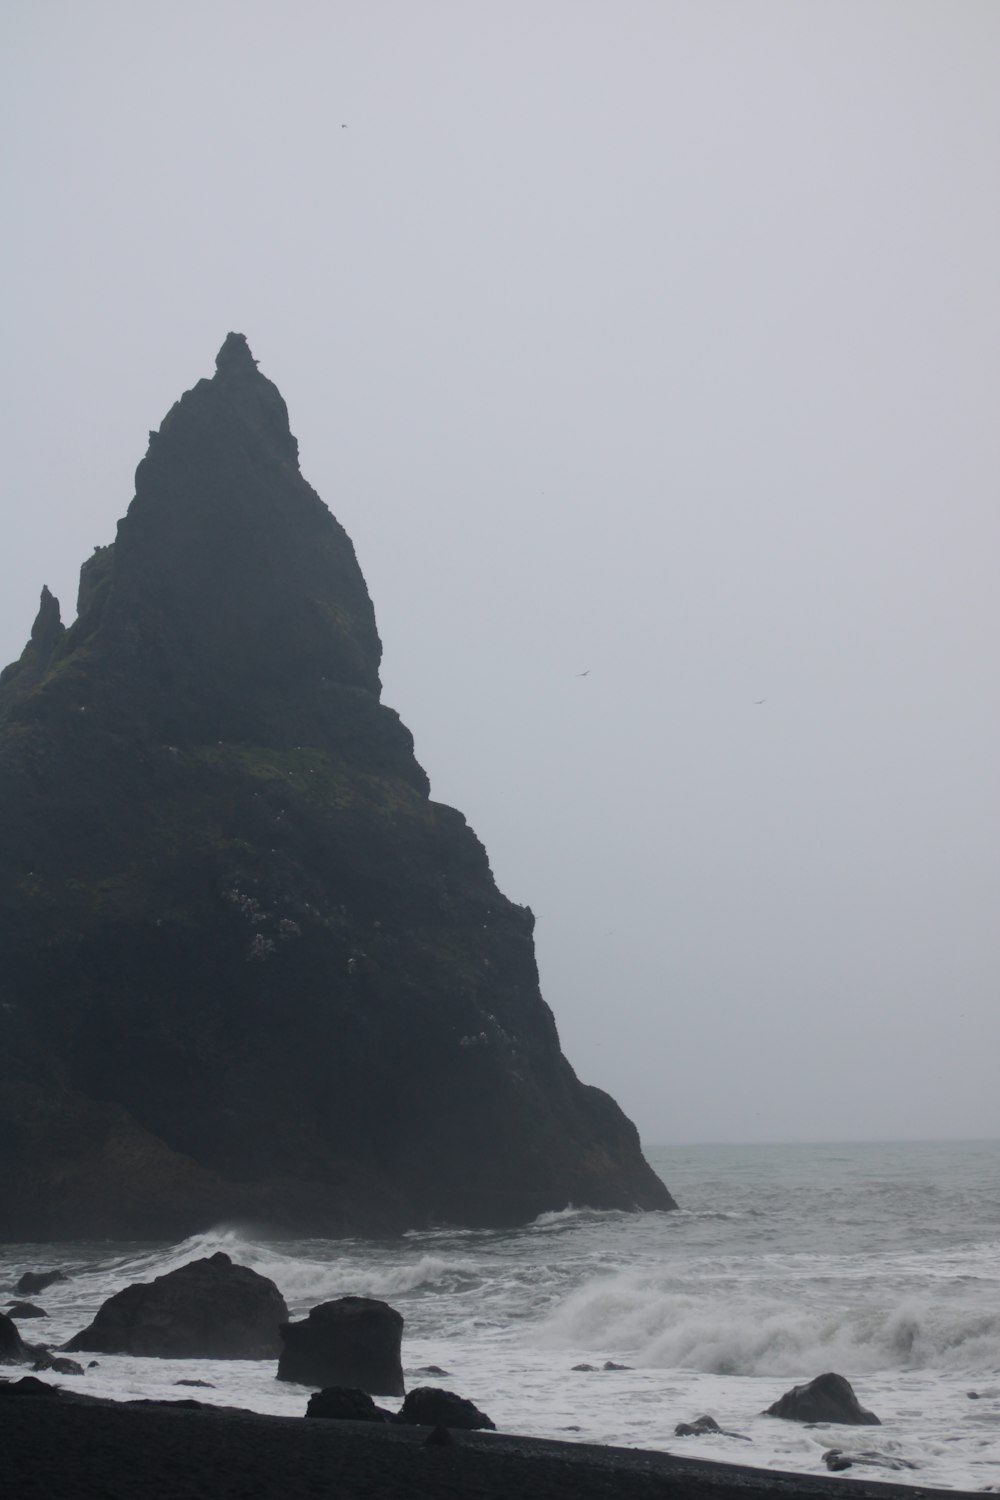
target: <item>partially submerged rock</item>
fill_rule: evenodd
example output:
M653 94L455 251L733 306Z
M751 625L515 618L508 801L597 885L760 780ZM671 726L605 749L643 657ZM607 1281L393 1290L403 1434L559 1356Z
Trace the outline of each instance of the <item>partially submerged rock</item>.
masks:
M846 1451L834 1448L823 1453L823 1461L832 1472L840 1472L855 1466L877 1468L892 1471L914 1470L920 1467L913 1462L896 1455L882 1453L875 1450L866 1450Z
M69 1280L68 1276L62 1270L57 1269L45 1272L24 1272L15 1285L15 1292L28 1296L36 1294L52 1284Z
M847 1378L833 1372L828 1372L806 1383L793 1387L767 1409L763 1414L804 1423L831 1423L855 1425L881 1425L880 1420L875 1414L861 1407Z
M286 1304L274 1283L249 1268L235 1265L223 1251L206 1258L193 1261L148 1283L133 1284L105 1301L91 1325L72 1338L64 1347L68 1352L86 1351L180 1358L267 1359L279 1355L281 1344L279 1328L288 1315Z
M382 1300L350 1296L315 1306L303 1321L282 1324L280 1332L283 1343L276 1378L306 1385L355 1388L372 1395L401 1396L405 1390L401 1360L402 1315Z
M52 1355L49 1351L45 1351L37 1357L32 1366L32 1370L37 1373L47 1371L60 1374L71 1375L84 1375L85 1371L81 1365L76 1361L62 1356Z
M723 1429L711 1415L705 1414L691 1423L682 1422L675 1427L674 1436L702 1436L708 1434L715 1434L744 1441L753 1441L748 1436Z
M44 1318L48 1316L46 1311L30 1303L24 1302L14 1302L8 1305L6 1316L15 1319L23 1319Z

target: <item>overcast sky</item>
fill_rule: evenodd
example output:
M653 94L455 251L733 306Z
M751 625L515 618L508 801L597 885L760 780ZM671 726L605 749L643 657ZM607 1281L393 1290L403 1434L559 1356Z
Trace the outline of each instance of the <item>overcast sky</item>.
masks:
M212 363L227 330L240 330L288 402L305 474L353 537L384 638L384 696L411 727L435 797L461 808L486 845L501 889L535 910L542 985L577 1073L614 1093L649 1142L1000 1136L1000 586L1000 5L994 0L527 0L7 0L3 22L4 296L1 660L19 655L46 582L73 618L78 567L126 510L149 430Z

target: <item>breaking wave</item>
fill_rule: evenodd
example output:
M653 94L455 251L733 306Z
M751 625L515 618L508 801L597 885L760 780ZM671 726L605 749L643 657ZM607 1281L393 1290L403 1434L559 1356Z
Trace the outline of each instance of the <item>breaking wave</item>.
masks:
M536 1335L540 1347L625 1352L644 1365L727 1375L779 1375L800 1378L804 1372L846 1368L856 1373L934 1368L971 1374L1000 1373L1000 1309L991 1297L992 1288L967 1277L948 1297L927 1289L886 1306L873 1283L870 1294L853 1282L849 1298L838 1299L836 1287L824 1287L814 1305L753 1291L728 1290L716 1293L706 1284L694 1293L665 1289L646 1276L627 1273L591 1281L575 1290L545 1320Z

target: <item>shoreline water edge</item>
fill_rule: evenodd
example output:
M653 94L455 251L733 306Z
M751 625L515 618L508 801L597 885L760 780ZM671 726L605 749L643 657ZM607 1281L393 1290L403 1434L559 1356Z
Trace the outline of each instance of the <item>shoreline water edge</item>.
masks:
M406 1386L434 1383L470 1398L497 1423L498 1435L459 1435L462 1453L494 1455L569 1447L620 1467L629 1456L684 1465L685 1486L723 1483L718 1464L765 1484L795 1473L812 1494L855 1483L907 1493L1000 1491L1000 1143L976 1142L866 1146L652 1148L651 1160L677 1190L679 1212L643 1214L565 1210L513 1231L439 1229L385 1241L271 1240L232 1225L175 1245L101 1242L0 1246L0 1296L9 1305L21 1272L62 1266L68 1277L33 1296L47 1316L19 1323L23 1340L59 1346L87 1325L110 1294L221 1250L274 1281L295 1320L317 1304L346 1294L383 1298L402 1313ZM42 1466L70 1461L47 1448L88 1423L130 1447L141 1429L120 1426L143 1412L184 1410L171 1403L195 1394L202 1407L186 1410L207 1447L232 1448L256 1418L285 1418L290 1432L342 1424L303 1420L309 1390L276 1380L274 1360L175 1360L101 1354L81 1378L40 1371L37 1379L64 1387L63 1400L0 1401L4 1429L24 1428L22 1454L34 1450ZM838 1370L881 1421L880 1427L807 1426L762 1415L784 1391L827 1370ZM363 1487L364 1454L387 1449L390 1468L404 1463L405 1438L368 1434L350 1438L354 1478ZM866 1455L842 1474L827 1474L823 1455L833 1448ZM708 1414L720 1431L677 1437L675 1427ZM292 1443L281 1424L252 1439L268 1449ZM49 1494L88 1496L67 1474ZM149 1440L160 1445L183 1430L177 1420ZM198 1494L195 1477L180 1477L175 1494ZM206 1383L194 1393L175 1388L182 1379ZM117 1404L111 1416L93 1416L107 1399ZM469 1493L492 1493L473 1475ZM5 1367L9 1383L26 1371Z
M440 1429L387 1427L355 1422L306 1421L230 1410L154 1404L141 1407L74 1396L47 1399L36 1394L0 1399L5 1480L19 1500L217 1500L280 1496L285 1500L307 1500L332 1492L342 1500L394 1500L395 1496L445 1500L460 1496L473 1500L597 1500L652 1500L665 1494L695 1500L746 1500L803 1495L815 1500L839 1500L844 1480L693 1460L659 1452L602 1447L490 1433L458 1432L441 1439ZM860 1493L874 1500L944 1500L965 1493L866 1480Z

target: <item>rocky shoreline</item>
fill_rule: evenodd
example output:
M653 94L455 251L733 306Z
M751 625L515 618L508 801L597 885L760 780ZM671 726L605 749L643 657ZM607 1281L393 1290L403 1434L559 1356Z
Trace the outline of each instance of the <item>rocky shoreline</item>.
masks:
M667 1453L593 1446L488 1433L269 1416L234 1409L203 1406L196 1401L120 1403L79 1396L33 1381L0 1381L0 1426L5 1484L21 1500L238 1500L317 1500L320 1496L354 1499L499 1500L657 1500L751 1500L755 1497L809 1496L813 1500L843 1500L845 1481L678 1458ZM852 1493L873 1500L955 1500L964 1492L868 1481L854 1482Z

